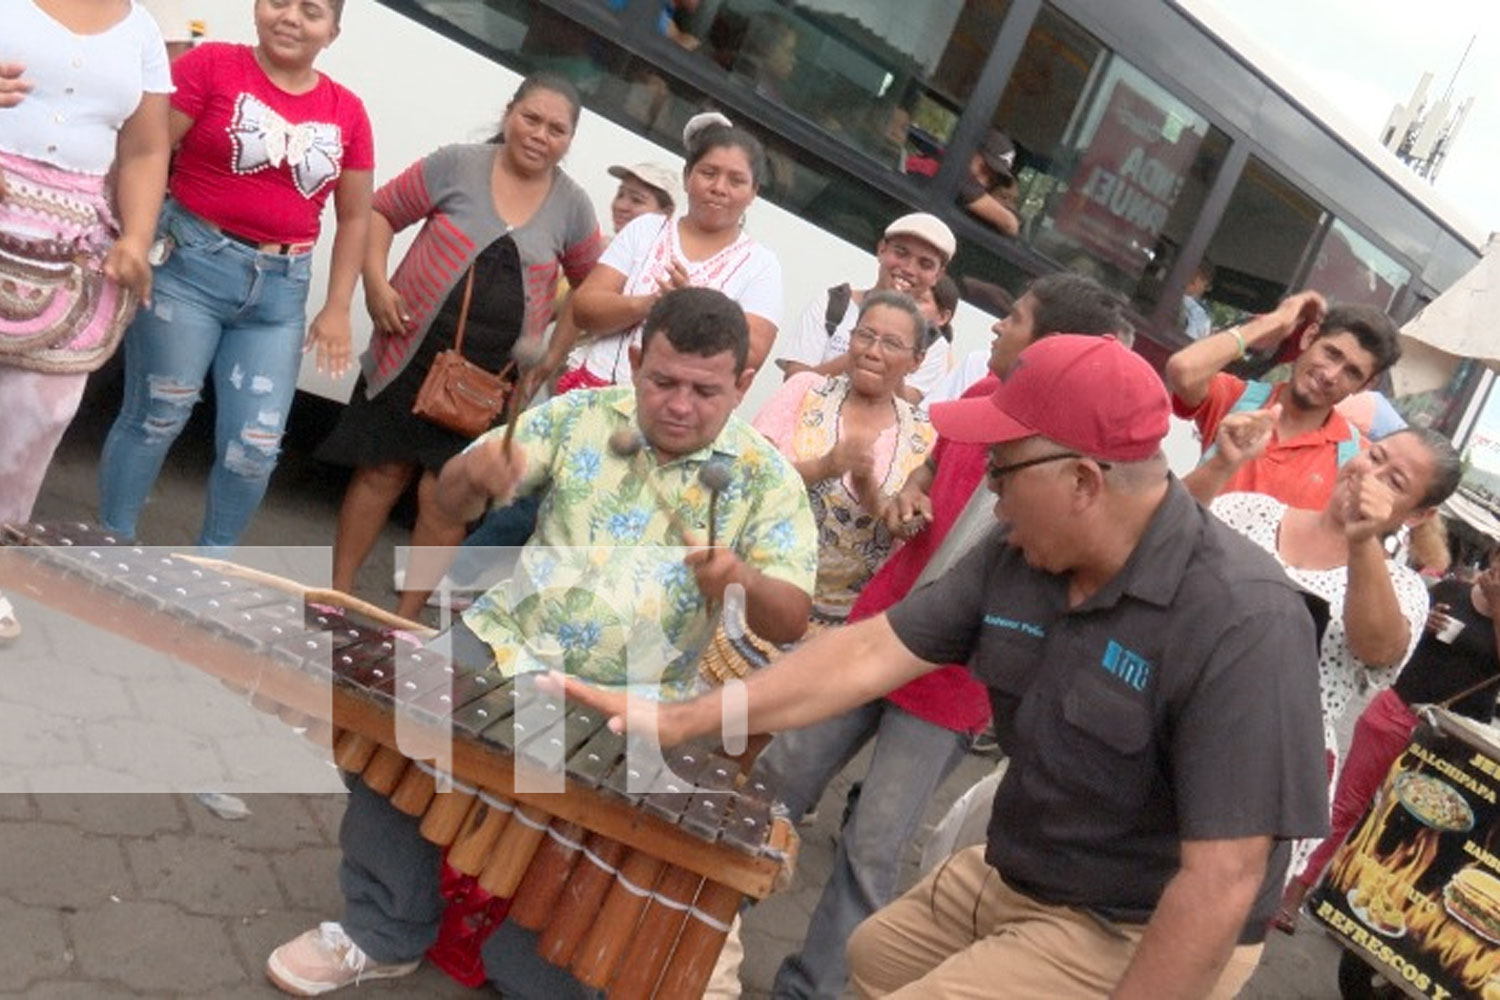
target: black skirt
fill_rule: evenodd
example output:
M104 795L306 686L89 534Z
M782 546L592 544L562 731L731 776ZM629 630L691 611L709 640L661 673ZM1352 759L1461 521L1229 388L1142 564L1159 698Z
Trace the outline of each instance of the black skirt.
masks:
M319 459L333 464L361 467L394 462L415 463L434 472L470 443L469 439L412 414L412 406L437 354L452 347L467 276L459 279L428 328L427 334L402 372L373 399L367 396L367 381L362 373L336 427L316 452ZM524 320L525 304L520 264L514 241L507 234L486 247L475 260L475 280L463 343L464 358L491 371L500 371L508 361Z

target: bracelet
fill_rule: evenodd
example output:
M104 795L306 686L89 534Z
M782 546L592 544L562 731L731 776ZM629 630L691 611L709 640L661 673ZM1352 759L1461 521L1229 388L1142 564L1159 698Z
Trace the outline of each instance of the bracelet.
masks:
M1238 346L1238 359L1245 359L1248 355L1248 350L1246 342L1238 327L1233 327L1223 332L1231 334L1235 339Z

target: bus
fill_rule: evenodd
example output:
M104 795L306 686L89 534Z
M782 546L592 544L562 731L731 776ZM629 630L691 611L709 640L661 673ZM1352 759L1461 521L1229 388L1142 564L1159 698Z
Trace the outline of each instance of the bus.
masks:
M1035 276L1064 268L1091 274L1129 300L1141 352L1156 363L1187 342L1185 298L1196 273L1212 274L1207 288L1191 287L1216 326L1270 308L1287 293L1311 286L1337 301L1378 305L1401 323L1467 271L1479 257L1483 235L1377 143L1345 125L1288 77L1268 72L1275 56L1258 50L1200 0L548 0L366 0L348 7L342 34L320 64L366 100L376 131L379 181L441 144L486 137L522 74L546 68L576 82L586 109L565 167L603 207L614 190L609 165L647 160L680 165L680 127L697 111L714 107L757 133L767 145L772 171L746 225L781 258L786 279L783 330L821 288L873 278L873 247L887 222L908 211L930 211L952 226L961 247L950 267L965 292L953 357L988 343L990 319ZM1017 235L1003 234L959 203L980 152L997 132L1013 144ZM249 5L242 0L203 0L212 37L251 40ZM335 384L308 370L302 387L331 398L346 399L351 379ZM1456 421L1463 386L1453 386L1428 422ZM777 376L762 374L751 396L768 394Z

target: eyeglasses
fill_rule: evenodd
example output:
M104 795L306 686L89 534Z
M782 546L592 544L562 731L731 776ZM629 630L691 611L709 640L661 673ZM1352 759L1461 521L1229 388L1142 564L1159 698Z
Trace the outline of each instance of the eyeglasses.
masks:
M893 337L877 335L874 331L866 327L857 327L851 333L850 337L851 345L866 348L877 345L884 354L899 354L905 352L915 353L916 348Z
M992 463L987 464L986 475L990 482L997 482L1012 473L1029 467L1059 460L1087 458L1089 457L1076 452L1061 452L997 466ZM1111 463L1094 460L1101 470L1108 471L1111 467Z

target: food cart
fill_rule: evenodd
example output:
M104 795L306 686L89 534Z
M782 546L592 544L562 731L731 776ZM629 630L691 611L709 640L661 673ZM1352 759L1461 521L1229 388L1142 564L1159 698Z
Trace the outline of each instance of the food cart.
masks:
M1441 709L1427 707L1408 747L1396 760L1369 809L1334 856L1323 879L1308 897L1308 910L1352 956L1367 964L1396 989L1412 997L1500 999L1500 776L1500 732ZM1369 984L1371 976L1347 956L1339 973L1344 997L1380 996Z

